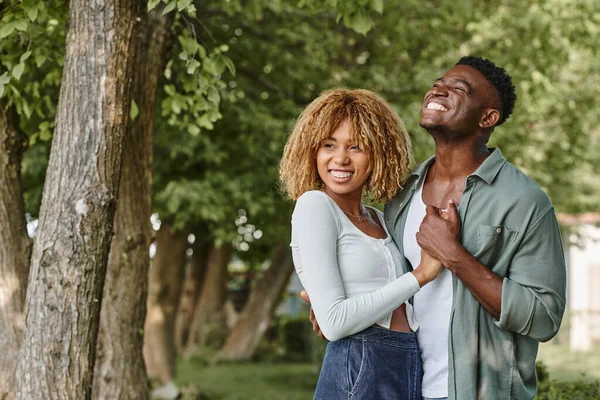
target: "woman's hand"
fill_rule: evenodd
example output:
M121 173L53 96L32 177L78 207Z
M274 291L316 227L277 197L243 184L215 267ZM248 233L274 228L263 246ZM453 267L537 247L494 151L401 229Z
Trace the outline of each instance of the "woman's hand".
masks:
M425 250L421 249L421 261L418 267L412 272L417 279L421 287L435 279L437 277L444 267L440 261L429 254ZM447 209L439 210L439 215L444 219L448 221L451 219ZM454 203L449 203L449 207L454 207ZM459 225L457 236L460 234L460 227Z
M418 267L414 270L412 272L418 280L420 287L422 287L436 278L443 269L444 268L441 262L430 255L421 248L421 261Z

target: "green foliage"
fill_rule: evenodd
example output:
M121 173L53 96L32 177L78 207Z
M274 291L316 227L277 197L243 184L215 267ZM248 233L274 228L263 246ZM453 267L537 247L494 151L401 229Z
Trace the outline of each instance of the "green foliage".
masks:
M311 336L315 334L312 333L312 327L307 314L300 314L297 316L281 315L276 319L277 341L280 352L285 360L295 362L306 361L304 362L312 361L312 341Z
M536 398L543 400L577 400L600 399L600 381L590 382L586 382L581 380L566 382L560 382L556 380L550 379L550 375L545 364L539 361L536 365L536 369L538 380L538 390Z
M365 35L373 28L374 22L371 16L372 12L376 12L382 14L384 6L383 0L352 0L348 1L328 0L300 0L298 4L301 7L305 7L314 12L320 12L333 8L337 13L336 21L343 20L344 25L349 28L360 34Z
M7 5L0 1L0 64L0 97L6 98L8 107L13 107L20 117L20 128L29 138L30 149L25 153L22 167L24 192L26 211L33 216L37 215L41 198L44 177L55 118L63 65L68 11L68 2L57 0L47 1L23 0Z
M163 15L176 10L180 12L186 11L185 12L191 15L195 14L196 9L193 3L193 0L149 0L147 7L148 11L150 11L156 7L161 2L165 4L163 11Z
M179 228L207 223L216 240L240 240L235 221L242 209L249 222L265 234L238 255L253 263L265 258L273 244L289 236L289 216L293 205L281 197L277 182L279 158L289 131L302 108L323 90L336 86L362 87L381 93L401 115L413 139L416 162L432 154L433 142L418 124L423 95L433 81L462 55L470 53L487 56L508 69L515 79L519 97L514 116L492 135L492 145L499 145L507 158L525 170L548 191L558 211L592 211L600 190L598 102L594 89L599 78L598 50L594 40L600 30L600 7L595 0L544 0L491 2L409 1L386 3L380 0L303 0L299 2L257 0L217 2L195 2L188 0L149 0L148 9L160 6L176 15L173 31L175 39L159 92L154 173L155 211ZM63 62L68 2L55 0L47 2L28 0L0 6L0 90L21 117L21 127L34 146L25 156L24 169L29 210L35 216L54 122ZM132 105L130 118L137 118L136 107ZM38 145L46 149L31 151Z
M598 127L600 116L594 111L599 104L598 96L589 89L600 81L600 66L598 62L597 34L600 30L600 3L593 1L534 0L525 2L505 1L498 11L485 20L470 22L467 28L472 38L461 46L460 53L474 53L484 55L506 67L512 75L517 87L518 100L513 117L493 135L493 143L499 145L508 159L522 168L546 190L556 207L564 211L579 212L596 208L600 185L595 177L600 171L599 144L600 134Z

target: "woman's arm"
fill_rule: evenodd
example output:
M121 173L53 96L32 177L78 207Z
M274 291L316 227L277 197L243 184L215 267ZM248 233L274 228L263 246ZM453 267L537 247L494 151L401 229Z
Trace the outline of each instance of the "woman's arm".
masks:
M357 297L346 298L344 289L337 262L338 223L335 212L324 194L317 192L308 192L299 198L292 219L292 229L293 245L297 247L294 253L296 267L302 282L310 297L316 318L325 337L330 340L337 340L360 331L381 320L420 290L419 282L412 273L406 274L377 290Z

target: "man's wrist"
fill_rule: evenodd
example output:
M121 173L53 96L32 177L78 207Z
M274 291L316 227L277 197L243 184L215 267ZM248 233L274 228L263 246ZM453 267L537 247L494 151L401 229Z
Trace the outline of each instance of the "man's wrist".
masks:
M443 265L452 272L456 274L456 270L463 266L466 258L470 255L464 247L457 241L453 245L450 252L446 255L442 261Z

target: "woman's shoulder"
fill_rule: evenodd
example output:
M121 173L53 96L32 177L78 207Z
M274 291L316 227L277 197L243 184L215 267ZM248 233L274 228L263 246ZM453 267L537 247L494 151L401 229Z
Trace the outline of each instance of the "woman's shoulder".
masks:
M329 196L322 191L318 190L312 190L304 193L298 198L296 204L296 208L301 207L315 205L325 205L330 204Z
M339 225L338 217L334 208L333 201L324 191L315 190L304 192L298 199L295 206L293 215L298 216L316 218L321 220L326 219L335 221L335 225Z

